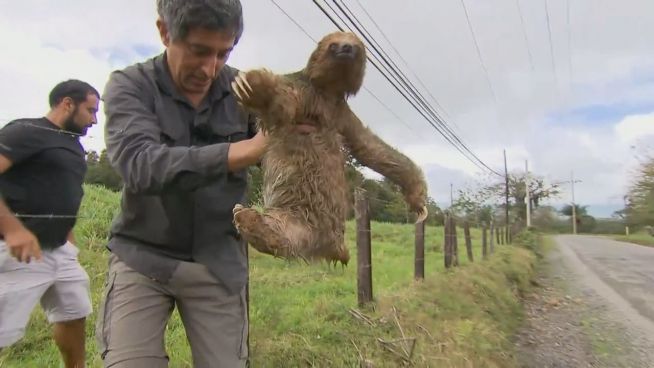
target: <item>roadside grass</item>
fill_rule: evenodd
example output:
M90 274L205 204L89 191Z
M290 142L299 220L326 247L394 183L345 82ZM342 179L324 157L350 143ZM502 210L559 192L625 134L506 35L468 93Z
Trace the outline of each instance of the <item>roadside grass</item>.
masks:
M252 367L357 367L366 360L378 367L397 367L411 365L419 367L515 367L511 335L520 323L522 312L520 297L529 287L536 259L530 244L534 237L515 239L524 246L496 246L496 253L486 261L481 261L481 231L472 229L475 263L466 260L462 229L458 235L460 267L450 270L444 270L442 248L443 228L429 226L425 232L425 281L413 281L414 224L372 223L372 266L375 303L362 309L357 308L356 289L356 253L354 223L350 220L347 224L346 236L352 259L347 267L282 261L250 250L250 350ZM104 246L111 220L118 209L119 195L100 187L85 186L86 193L75 232L80 250L80 261L90 275L94 313L87 319L87 367L101 367L101 362L94 336L95 313L102 294L108 254ZM33 313L24 339L0 353L0 367L60 367L61 363L47 321L38 306ZM192 359L181 320L176 311L166 329L165 345L170 358L170 367L192 367Z
M654 246L654 236L649 235L646 231L639 232L633 233L629 235L615 235L611 236L613 239L621 241L633 243L648 246Z

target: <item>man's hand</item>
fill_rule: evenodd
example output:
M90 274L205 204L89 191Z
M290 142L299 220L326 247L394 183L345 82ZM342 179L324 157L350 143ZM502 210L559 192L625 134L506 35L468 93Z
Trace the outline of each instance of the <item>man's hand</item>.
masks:
M265 152L268 139L267 137L263 132L259 131L253 138L237 142L231 143L229 148L228 157L228 167L230 171L240 170L248 166L253 165L259 162Z
M17 258L21 262L29 263L33 257L39 261L41 258L41 249L37 238L15 217L2 199L0 199L0 233L3 237L10 254ZM2 163L2 157L0 154L0 171L3 170Z
M254 151L253 156L257 158L257 160L261 159L261 158L265 152L268 140L267 136L264 132L260 131L249 141L251 141L253 150Z
M19 261L29 263L32 259L41 260L41 249L37 238L27 229L24 226L20 225L8 231L4 235L4 240L12 256L14 256Z

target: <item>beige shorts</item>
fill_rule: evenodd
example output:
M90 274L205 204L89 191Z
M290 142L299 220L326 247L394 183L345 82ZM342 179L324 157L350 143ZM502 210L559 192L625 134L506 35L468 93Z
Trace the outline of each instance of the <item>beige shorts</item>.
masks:
M9 346L23 337L27 323L34 308L39 301L45 312L49 322L53 323L79 319L88 316L92 310L89 288L89 277L77 260L78 249L69 242L64 245L53 250L43 251L43 258L39 261L33 261L28 264L19 262L14 258L9 256L4 242L0 240L0 347Z
M193 368L228 368L245 367L248 358L247 341L248 328L245 289L241 293L231 294L201 263L181 262L169 281L164 284L151 279L132 269L113 254L109 258L109 267L103 299L99 307L96 328L97 345L105 367L118 368L165 368L169 366L168 356L163 342L168 321L174 308L178 308L192 352Z

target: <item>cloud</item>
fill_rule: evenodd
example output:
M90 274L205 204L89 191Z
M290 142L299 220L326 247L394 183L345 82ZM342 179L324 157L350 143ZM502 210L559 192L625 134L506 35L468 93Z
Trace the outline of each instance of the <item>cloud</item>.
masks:
M654 134L654 111L653 113L638 115L630 115L621 120L615 127L615 131L623 142L628 143L632 143L637 142L639 139L647 137L651 139Z
M494 169L501 170L504 164L502 151L506 149L509 171L522 170L527 159L534 171L553 180L565 180L573 170L583 182L579 184L578 202L599 204L616 202L625 190L634 161L630 146L652 136L653 125L651 98L654 93L654 1L634 0L627 5L589 0L570 1L570 24L566 18L566 2L548 2L552 43L550 48L547 19L543 2L520 1L525 26L524 32L515 2L469 2L467 6L484 64L480 63L460 2L386 2L362 0L348 4L371 33L433 105L437 101L450 126L475 153ZM36 0L25 0L4 5L0 18L0 46L4 51L0 63L0 121L45 113L47 93L57 81L72 77L82 78L102 89L109 72L163 51L155 27L155 1L81 1L52 2ZM449 198L449 183L462 186L474 179L479 169L463 157L402 98L370 64L362 92L350 101L361 120L383 139L422 165L430 182L430 194L446 204ZM279 73L301 69L315 44L269 0L244 0L245 33L229 63L243 69L265 66ZM316 40L335 28L310 1L275 0ZM84 142L86 147L102 148L103 114ZM359 6L359 2L380 26L399 54L395 52Z
M69 49L64 51L51 46L46 46L37 38L27 36L19 39L3 39L3 49L21 55L20 60L16 58L0 58L0 78L3 82L3 88L0 92L1 103L0 108L0 122L5 123L16 118L44 116L48 109L48 94L53 87L61 81L72 78L86 81L101 91L111 68L106 62L95 57L89 50L81 49ZM105 116L98 114L99 124L90 129L87 136L81 140L87 149L99 149L103 146L102 139L102 124ZM7 31L4 25L0 25L0 33Z
M47 98L50 91L58 82L71 78L81 79L91 84L101 93L111 71L123 67L147 56L156 54L162 50L154 27L155 13L154 2L146 1L134 2L123 0L109 2L70 0L65 5L55 2L29 1L14 2L11 6L4 6L0 18L0 46L3 50L3 56L0 60L0 78L3 82L0 91L0 126L15 118L43 116L48 111ZM98 113L98 124L90 129L86 137L82 138L82 143L87 150L101 150L104 146L104 114ZM148 19L149 28L143 26L144 19Z

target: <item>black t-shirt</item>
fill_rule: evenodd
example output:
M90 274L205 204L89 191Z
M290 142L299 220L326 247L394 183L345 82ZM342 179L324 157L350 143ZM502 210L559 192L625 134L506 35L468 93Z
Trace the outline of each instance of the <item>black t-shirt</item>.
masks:
M11 122L0 130L0 153L12 161L12 166L4 173L0 175L0 193L10 209L19 215L24 225L36 235L43 249L52 249L65 244L69 232L74 227L77 213L83 196L82 185L86 171L85 153L77 135L66 132L45 118L23 119Z

